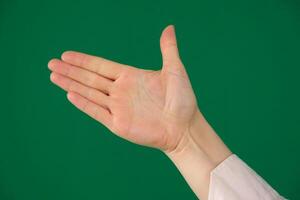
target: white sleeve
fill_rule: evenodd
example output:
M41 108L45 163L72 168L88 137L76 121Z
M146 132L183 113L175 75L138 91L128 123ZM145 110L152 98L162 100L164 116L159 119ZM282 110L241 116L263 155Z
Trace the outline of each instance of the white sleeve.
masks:
M210 180L209 193L208 200L280 200L285 199L277 193L274 189L244 162L237 156L237 155L233 154L230 156L216 167L210 174Z

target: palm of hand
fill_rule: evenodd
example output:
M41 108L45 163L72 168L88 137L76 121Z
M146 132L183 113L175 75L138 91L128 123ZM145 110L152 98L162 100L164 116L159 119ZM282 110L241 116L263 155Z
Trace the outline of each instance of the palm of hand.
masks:
M120 64L97 57L75 52L68 52L63 54L62 61L49 61L49 67L53 72L50 79L56 84L68 92L68 98L75 106L107 127L113 132L119 136L135 143L170 151L174 150L179 143L190 123L197 109L196 99L187 74L184 67L179 58L175 35L173 27L168 26L164 31L161 38L161 47L164 64L162 70L156 71L148 70L144 70Z
M196 101L189 80L184 76L175 74L171 72L161 71L149 71L130 68L121 75L111 90L111 96L112 100L111 107L111 111L114 116L113 123L113 131L119 135L133 142L162 149L174 149L178 143L189 124L193 115L196 110Z

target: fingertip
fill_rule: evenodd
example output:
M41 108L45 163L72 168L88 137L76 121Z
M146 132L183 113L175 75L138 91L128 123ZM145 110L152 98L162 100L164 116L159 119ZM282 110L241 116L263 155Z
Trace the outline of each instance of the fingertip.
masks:
M73 102L76 96L74 92L69 91L67 94L67 99L72 102Z
M49 60L47 65L50 70L52 69L55 61L55 58L54 58L50 60Z
M173 24L171 24L167 26L166 29L170 31L171 33L175 33L175 25Z
M57 74L53 72L50 74L50 79L52 82L56 82L57 78Z
M59 64L60 60L56 58L51 59L48 63L48 68L53 71L58 64Z
M66 50L68 51L64 51L61 56L61 59L64 61L70 60L70 59L75 52L70 50Z
M166 44L171 43L175 43L176 45L177 41L176 43L175 27L175 26L171 24L167 26L163 31L161 35L161 42L165 44L166 42Z

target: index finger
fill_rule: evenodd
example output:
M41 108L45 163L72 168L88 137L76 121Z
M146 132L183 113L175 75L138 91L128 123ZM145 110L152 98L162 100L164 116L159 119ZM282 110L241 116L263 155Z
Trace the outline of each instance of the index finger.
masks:
M118 78L122 70L126 67L129 67L126 65L122 64L109 60L103 58L74 51L67 51L63 53L61 57L63 61L76 66L87 69L88 70L96 73L107 78L114 80Z

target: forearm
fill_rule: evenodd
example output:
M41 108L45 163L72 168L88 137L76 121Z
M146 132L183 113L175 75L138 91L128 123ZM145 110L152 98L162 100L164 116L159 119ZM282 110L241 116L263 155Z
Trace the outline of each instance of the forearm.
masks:
M188 140L186 146L182 150L178 151L174 151L166 154L172 161L176 166L183 176L191 188L198 197L202 199L207 199L208 193L209 184L210 176L210 172L215 168L215 164L214 164L203 150L199 148L199 146L195 143L194 139L188 136Z
M199 111L195 117L190 127L184 135L177 149L171 152L167 152L166 154L172 161L176 166L199 199L204 200L208 198L209 185L210 179L210 174L213 169L221 162L227 158L231 153L229 149L226 146L209 125Z

